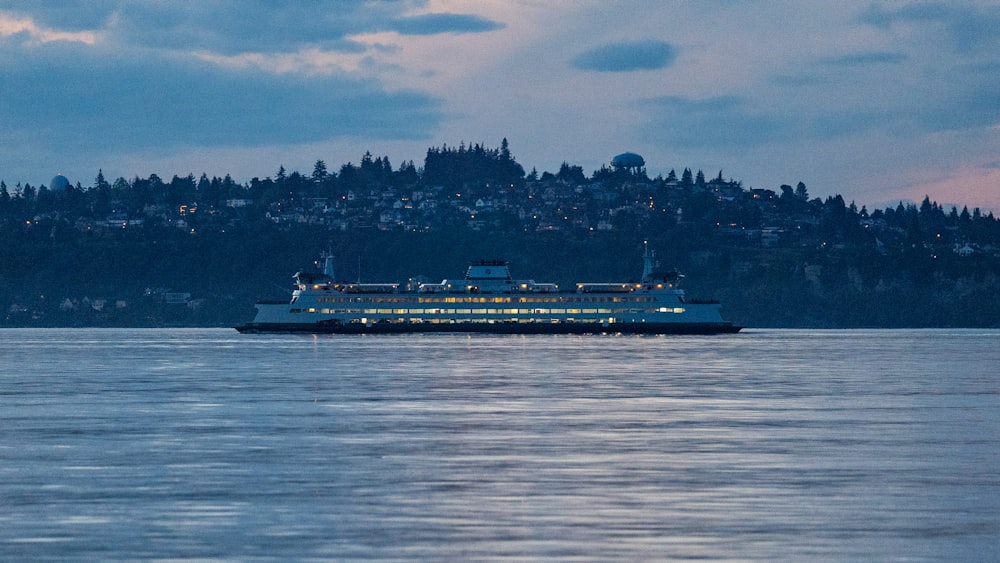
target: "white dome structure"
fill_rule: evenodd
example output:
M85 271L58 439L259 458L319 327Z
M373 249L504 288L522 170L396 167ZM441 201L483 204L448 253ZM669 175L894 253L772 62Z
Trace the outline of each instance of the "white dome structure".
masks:
M64 175L58 174L51 179L48 189L53 192L59 191L63 191L71 185L69 181Z

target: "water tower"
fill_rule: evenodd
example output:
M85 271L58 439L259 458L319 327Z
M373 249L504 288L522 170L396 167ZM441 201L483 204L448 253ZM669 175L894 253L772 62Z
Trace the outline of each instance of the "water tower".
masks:
M48 189L52 192L56 192L63 191L70 186L69 180L64 176L58 173L50 182Z
M629 152L625 152L614 157L611 163L613 168L617 170L625 170L633 174L638 172L646 165L643 157L637 154Z

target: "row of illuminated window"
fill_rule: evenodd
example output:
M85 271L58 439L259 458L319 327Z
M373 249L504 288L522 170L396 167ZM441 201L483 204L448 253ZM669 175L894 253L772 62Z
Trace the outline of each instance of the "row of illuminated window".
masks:
M469 318L463 319L447 319L401 318L375 319L360 318L351 320L348 324L365 324L380 323L400 324L404 323L423 324L504 324L512 323L525 324L541 323L546 324L558 324L562 323L573 324L579 323L592 324L602 323L611 325L616 321L612 318L589 318L575 319L571 318L557 319L547 319L525 318L501 319Z
M516 308L477 308L473 309L453 308L406 309L400 308L339 308L335 309L327 308L294 308L289 311L295 313L346 314L387 315L512 315L563 315L586 314L611 314L613 309L605 308L540 308L536 309ZM638 308L622 309L615 309L615 313L669 313L680 314L685 312L684 308L661 307L654 309L642 309Z
M511 303L622 303L626 302L641 303L649 303L657 301L655 297L595 297L585 296L575 297L472 297L463 296L459 297L318 297L315 301L323 303L409 303L432 304L436 303L453 304L485 304L492 303L496 304Z

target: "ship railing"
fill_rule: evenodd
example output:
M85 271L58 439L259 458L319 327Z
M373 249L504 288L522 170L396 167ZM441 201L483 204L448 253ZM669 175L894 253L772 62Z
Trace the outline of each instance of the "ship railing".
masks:
M533 283L530 287L530 291L534 292L543 293L557 293L559 290L557 284L551 283Z
M447 293L451 285L446 281L439 283L423 283L417 286L417 291L421 293Z
M641 284L614 282L585 282L581 283L576 283L578 293L629 293L641 288Z
M300 271L293 276L298 285L310 286L311 285L323 285L332 284L332 282L328 276L320 272Z
M448 291L449 286L445 283L423 283L418 285L418 292L425 293L444 293Z
M383 283L381 284L339 284L334 288L344 293L397 293L399 289L399 283Z

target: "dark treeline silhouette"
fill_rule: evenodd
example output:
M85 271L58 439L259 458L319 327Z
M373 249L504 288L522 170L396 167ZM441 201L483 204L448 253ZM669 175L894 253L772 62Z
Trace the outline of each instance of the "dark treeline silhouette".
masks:
M108 180L100 169L91 185L41 186L0 184L0 326L85 326L232 325L249 319L255 299L287 296L289 277L329 247L336 255L339 278L397 282L419 274L434 279L461 275L468 260L485 257L509 259L515 274L570 287L573 281L634 279L640 273L642 240L648 240L664 265L684 271L690 296L719 298L729 319L750 326L827 327L1000 327L1000 223L990 211L942 206L927 197L919 204L905 203L870 211L840 197L811 198L804 182L772 188L746 188L739 181L686 168L650 179L644 167L605 165L588 176L581 167L564 162L556 172L524 171L503 139L499 150L476 144L430 148L421 167L408 160L393 168L388 157L364 154L357 165L349 162L332 171L319 159L309 175L279 167L273 176L239 183L230 176L186 175Z

